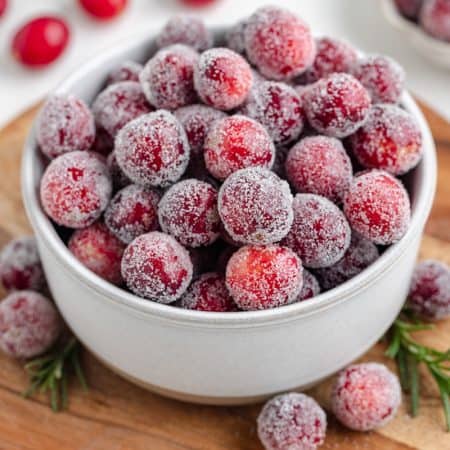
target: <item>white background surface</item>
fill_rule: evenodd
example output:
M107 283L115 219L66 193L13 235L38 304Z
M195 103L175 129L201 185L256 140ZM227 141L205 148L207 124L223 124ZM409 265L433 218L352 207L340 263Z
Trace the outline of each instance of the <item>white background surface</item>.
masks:
M117 20L107 23L96 22L85 15L76 4L78 0L9 0L9 7L5 15L0 20L0 127L29 106L43 97L68 74L89 58L118 41L123 41L133 34L156 30L174 13L190 11L203 16L208 23L215 24L231 23L250 13L257 7L271 2L266 0L218 0L216 4L206 9L190 10L181 8L177 0L131 0L127 11ZM290 8L310 23L315 34L327 34L347 39L365 51L384 53L395 57L407 70L407 85L416 95L450 120L450 72L433 66L410 47L408 42L384 20L377 0L272 0L272 3ZM39 13L55 13L63 15L70 23L72 34L71 43L64 55L53 66L39 70L24 69L13 61L9 53L9 44L15 29L28 18Z

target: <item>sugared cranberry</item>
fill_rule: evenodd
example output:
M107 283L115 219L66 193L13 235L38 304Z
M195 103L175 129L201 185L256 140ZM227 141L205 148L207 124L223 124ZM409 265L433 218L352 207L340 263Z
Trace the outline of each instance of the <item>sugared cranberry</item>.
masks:
M316 277L312 273L305 269L303 271L303 284L300 293L296 298L295 302L303 301L314 297L318 295L321 291L321 287Z
M415 21L418 17L424 0L395 0L396 5L400 12L406 17Z
M91 224L98 219L106 207L110 199L112 191L112 184L109 172L102 158L97 153L77 151L62 155L52 161L46 169L41 179L40 192L41 201L45 211L57 224L72 228L83 228Z
M266 78L277 80L288 80L304 72L313 62L316 52L316 47L309 26L294 14L284 9L273 6L267 6L257 10L249 19L244 30L246 51L249 59Z
M57 339L62 329L62 320L55 307L47 298L36 292L25 290L23 291L17 291L8 295L0 304L0 347L7 355L17 358L31 358L41 354L50 349Z
M180 122L170 113L164 110L160 110L142 116L128 123L117 135L115 143L115 154L120 167L127 176L136 184L152 186L166 186L178 180L185 171L189 161L189 146L186 134Z
M241 54L245 54L245 38L244 34L245 28L247 24L247 20L241 20L227 30L225 36L226 46L237 53Z
M315 450L324 442L325 438L327 425L326 414L314 399L301 393L287 393L273 398L265 404L257 420L257 427L258 435L263 445L266 450Z
M450 41L450 0L426 0L420 10L419 21L423 29L432 36L438 39L446 41Z
M134 119L153 110L146 98L139 83L132 81L125 81L112 84L98 94L92 105L92 109L97 125L107 131L113 137L129 122Z
M151 231L155 231L158 227L157 209L160 198L159 194L154 190L131 184L120 190L112 199L105 212L105 222L110 231L123 242L127 244L140 235Z
M401 388L397 377L384 365L377 363L363 363L350 366L340 372L333 386L331 402L331 408L337 419L348 428L359 431L369 431L380 427L386 424L394 417L401 402Z
M128 0L79 0L81 7L89 14L93 17L98 20L109 20L114 18L121 14L127 6Z
M6 10L8 6L8 1L6 0L0 0L0 18L2 17Z
M0 281L6 290L24 290L28 289L35 290L39 290L45 286L45 278L35 238L27 236L15 239L6 245L0 252Z
M319 132L332 137L342 138L350 135L356 131L365 121L369 112L371 102L370 97L366 89L351 75L344 73L335 73L317 82L308 89L306 93L305 111L310 125Z
M129 185L132 184L131 180L125 175L120 167L117 162L114 150L108 156L106 161L112 180L114 188L117 190Z
M431 260L420 262L416 267L413 276L409 293L408 304L415 312L429 320L438 320L450 316L450 268L445 264L439 261Z
M122 275L128 287L135 293L141 297L165 304L172 303L182 296L191 282L193 267L188 253L172 236L156 231L139 236L126 249L122 261Z
M289 151L285 165L287 178L294 187L297 192L317 194L326 197L335 203L341 203L345 193L348 189L352 180L352 167L351 162L342 144L338 139L322 136L314 136L305 138L298 143Z
M246 244L267 244L279 241L287 234L291 226L293 218L292 203L292 196L288 184L282 180L274 173L262 168L249 168L235 172L225 181L220 189L218 205L219 213L225 228L233 240Z
M124 81L132 81L139 82L139 75L143 68L142 64L132 61L124 61L111 71L108 76L107 80L107 84L112 84Z
M288 248L274 245L266 246L248 246L242 247L231 256L226 269L226 284L234 300L242 310L259 310L277 307L291 303L297 298L303 283L301 262L297 255Z
M204 157L207 169L214 177L220 180L224 180L230 175L240 169L251 167L258 167L271 168L275 157L275 147L266 129L259 123L254 120L244 116L238 115L226 117L215 122L212 126L206 137L204 145Z
M172 18L168 21L159 34L156 39L156 43L159 48L163 48L175 44L183 44L192 48L200 52L204 51L212 47L213 43L213 35L207 28L202 20L197 17L189 15L180 15Z
M39 114L37 125L37 138L41 151L50 158L54 158L65 153L78 150L88 150L93 144L95 137L95 125L93 115L84 101L71 95L65 96L53 96L48 99Z
M14 36L11 44L13 56L24 65L32 67L46 66L58 59L65 49L69 41L70 31L67 24L63 19L52 16L43 16L31 20L20 27Z
M194 73L194 81L197 92L203 102L220 110L230 110L239 106L246 100L252 86L253 78L252 70L246 60L240 55L226 48L215 48L206 51L202 54Z

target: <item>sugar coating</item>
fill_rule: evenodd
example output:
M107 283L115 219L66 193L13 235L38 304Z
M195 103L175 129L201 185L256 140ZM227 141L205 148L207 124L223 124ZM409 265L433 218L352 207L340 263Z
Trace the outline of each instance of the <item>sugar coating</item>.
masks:
M275 156L275 147L266 129L258 122L250 118L240 115L233 115L235 116L225 117L213 123L205 139L204 146L204 157L207 169L214 177L220 180L224 180L230 175L240 169L251 167L261 167L269 169L272 167Z
M311 272L306 269L303 269L303 282L302 289L294 302L298 302L306 300L314 297L318 295L321 291L321 287L317 279Z
M450 316L450 268L445 263L434 260L427 260L418 264L415 268L410 288L408 300L408 306L421 316L431 320L438 320Z
M366 238L379 245L388 245L398 241L406 232L409 226L411 214L410 201L407 192L401 182L385 171L372 170L361 173L354 178L352 184L344 199L344 212L352 228Z
M40 188L40 196L42 205L47 215L58 224L71 228L83 228L97 220L108 205L112 192L112 181L108 170L103 158L96 153L83 151L77 151L64 154L53 160L47 167L41 179Z
M378 259L380 255L379 251L375 244L361 236L357 233L353 231L350 245L342 259L332 266L326 268L318 269L315 272L321 286L325 290L329 290L340 285L354 277L360 273Z
M400 12L406 17L413 20L417 19L419 15L420 10L425 0L395 0L395 3Z
M316 52L316 46L309 27L306 23L294 14L284 9L273 6L267 6L258 9L248 20L244 33L246 52L250 61L256 66L263 75L270 79L277 80L287 80L301 74L313 63Z
M296 254L288 248L275 245L265 246L245 246L236 251L229 260L226 269L226 285L232 297L240 309L247 310L258 310L274 308L288 304L295 301L302 287L303 282L302 271L302 263Z
M446 41L450 41L450 0L428 0L424 2L423 6L420 10L419 19L419 23L426 32L435 38Z
M310 268L318 268L331 266L341 259L350 245L351 233L350 227L344 215L338 207L325 197L312 194L297 194L294 198L293 203L294 219L291 229L282 243L292 249L301 259L304 266Z
M211 184L195 179L187 179L179 182L173 185L164 195L159 203L158 212L159 223L163 231L173 236L182 244L191 247L198 247L212 244L220 235L220 218L217 209L217 191Z
M304 114L301 100L295 89L285 83L269 81L262 81L255 84L242 110L242 113L260 122L268 131L270 136L276 144L286 144L298 138L303 130L304 124L303 116Z
M13 240L6 245L0 252L0 281L6 290L24 290L28 289L35 290L39 290L45 286L45 278L35 237L29 236L24 236Z
M196 91L204 103L218 109L227 111L235 108L244 103L251 89L253 81L253 73L248 63L241 55L226 48L213 48L202 53L194 72L194 83Z
M266 450L315 450L324 442L326 433L327 423L326 415L324 411L313 398L300 393L288 393L274 397L265 404L257 420L257 429L258 435L263 445Z
M99 93L92 105L92 109L97 126L107 131L110 136L114 138L123 126L137 117L150 112L154 109L148 103L140 84L134 81L124 81L112 84Z
M411 114L394 105L375 105L371 109L366 122L349 140L350 146L356 158L364 167L384 170L394 175L401 175L407 173L419 163L423 155L422 135L419 125Z
M47 298L36 292L27 290L12 292L0 304L0 347L6 354L15 358L26 359L37 356L50 349L57 339L61 332L63 324L61 318L53 304Z
M202 275L192 283L186 292L182 297L180 301L180 306L185 309L201 311L222 312L227 312L238 311L238 308L230 295L226 286L224 276L214 272L210 272Z
M191 282L193 269L189 254L172 236L155 231L139 236L125 250L122 261L122 275L128 287L138 296L164 304L169 304L180 298Z
M363 363L350 366L340 372L332 388L331 407L337 419L348 428L359 431L367 431L382 427L390 421L395 415L401 402L401 388L397 377L384 365L377 363Z
M297 192L311 193L323 196L335 203L342 203L343 198L351 183L353 174L351 161L342 144L338 139L324 136L315 136L311 137L307 137L298 142L289 152L285 164L287 178Z
M175 44L183 44L191 47L200 52L210 48L213 46L214 40L212 33L208 30L204 23L200 18L190 15L178 15L171 18L165 25L159 34L156 39L156 43L159 48L163 48Z
M262 168L249 168L237 171L228 177L219 190L218 207L220 216L226 230L234 241L245 244L266 244L280 241L289 231L293 222L292 195L287 182L281 179L274 173Z
M123 242L127 244L140 235L157 229L159 225L157 215L157 211L160 195L153 189L140 186L134 184L130 184L116 193L104 213L105 224L114 235Z
M311 126L319 132L328 136L340 138L347 137L353 133L363 124L367 118L371 103L370 96L366 89L352 75L344 73L335 73L318 81L307 90L306 95L306 100L304 106L308 120Z
M148 101L157 109L166 109L173 110L182 106L191 104L196 100L196 96L193 79L194 67L197 65L199 57L198 53L190 47L180 44L176 44L160 50L147 62L140 74L140 81L142 89Z
M228 29L225 34L225 38L226 46L237 53L241 54L245 54L245 38L244 34L245 28L247 24L247 20L241 20L229 28Z
M120 167L117 162L114 150L107 156L106 163L112 179L114 187L117 190L122 188L132 183L130 179L125 175Z
M186 134L182 125L172 114L164 110L160 110L142 116L128 123L118 134L115 143L115 154L119 165L123 171L134 183L146 186L166 186L178 180L185 171L189 162L190 151Z
M37 123L36 137L41 150L48 158L53 158L72 151L79 150L88 150L94 142L95 136L95 125L93 115L84 101L72 95L64 96L60 95L50 97L43 106L38 116Z
M139 82L139 75L143 68L142 64L138 63L134 61L124 61L115 68L111 70L108 76L107 81L107 85L112 84L124 81L132 81Z
M72 254L85 266L100 277L113 284L120 285L123 280L121 274L121 261L125 246L117 237L113 235L106 225L102 222L97 222L87 227L77 230L73 233L68 243L68 247Z

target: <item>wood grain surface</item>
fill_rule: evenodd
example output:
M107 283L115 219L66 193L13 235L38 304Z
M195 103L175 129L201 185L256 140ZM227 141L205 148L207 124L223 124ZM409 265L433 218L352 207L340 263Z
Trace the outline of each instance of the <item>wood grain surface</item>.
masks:
M196 449L221 450L230 449L253 450L262 449L256 436L255 419L262 405L246 407L217 407L193 405L170 400L148 392L125 381L106 368L85 351L83 357L90 390L86 394L74 383L70 390L70 403L67 411L55 414L49 409L46 397L24 400L21 395L27 384L27 378L20 364L0 354L0 449L79 450L155 450ZM444 419L437 390L430 377L425 377L422 389L422 404L419 417L412 419L407 412L407 398L393 423L376 432L364 433L351 432L342 428L329 415L329 427L326 442L322 448L326 450L354 449L371 450L405 450L409 449L450 450L450 434L444 432ZM26 112L0 131L0 247L12 237L31 232L22 206L19 185L20 161L23 141L36 112L36 107ZM440 258L450 264L450 125L432 112L424 107L438 146L439 172L438 192L421 250L421 257ZM440 322L434 331L421 333L419 338L442 349L448 348L450 341L450 320ZM310 391L326 408L330 384L330 379ZM378 343L362 360L377 360L392 365L383 355L384 347Z

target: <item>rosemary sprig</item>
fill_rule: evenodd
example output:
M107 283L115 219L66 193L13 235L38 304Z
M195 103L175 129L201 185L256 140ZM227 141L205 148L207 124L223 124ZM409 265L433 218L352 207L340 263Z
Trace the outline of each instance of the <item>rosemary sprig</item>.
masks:
M49 353L43 356L31 360L24 366L29 375L30 385L23 395L28 398L38 392L49 394L51 407L56 412L66 408L68 399L67 386L70 373L74 372L84 390L88 388L79 360L79 354L81 346L75 337L71 337L66 343L59 346Z

